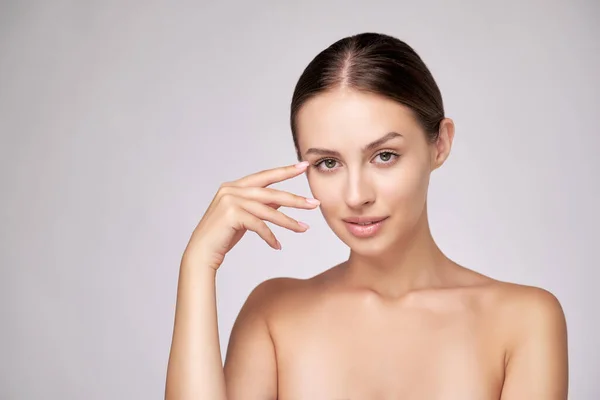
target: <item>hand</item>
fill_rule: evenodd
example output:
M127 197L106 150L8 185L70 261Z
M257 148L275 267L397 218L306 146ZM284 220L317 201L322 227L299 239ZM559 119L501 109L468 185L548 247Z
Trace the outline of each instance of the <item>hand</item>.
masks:
M281 249L281 245L265 222L267 221L295 232L303 232L308 229L308 225L295 220L278 210L282 206L303 209L315 209L320 203L315 199L310 199L287 192L266 187L272 184L289 179L299 175L307 169L308 162L263 171L249 175L235 181L222 184L192 235L184 254L184 259L200 260L216 271L222 263L227 252L237 244L247 230L254 231L274 249Z

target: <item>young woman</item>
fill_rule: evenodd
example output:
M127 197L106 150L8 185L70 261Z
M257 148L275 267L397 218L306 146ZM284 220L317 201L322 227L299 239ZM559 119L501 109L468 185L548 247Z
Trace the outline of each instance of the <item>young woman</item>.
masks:
M426 65L409 45L388 35L365 33L341 39L317 55L301 75L294 92L291 107L291 128L299 163L256 173L222 185L191 237L181 262L173 340L167 374L166 399L171 400L189 399L268 400L368 399L555 400L567 398L567 346L565 318L556 297L542 289L497 281L454 263L439 249L431 235L427 215L427 196L430 174L444 163L450 152L454 134L453 121L445 116L441 94ZM282 278L265 281L251 292L232 329L224 367L219 348L215 294L215 276L227 253L248 230L258 233L274 250L282 247L264 221L302 233L309 227L285 215L279 207L319 208L331 229L350 249L348 260L307 280ZM315 200L267 187L273 183L305 174Z

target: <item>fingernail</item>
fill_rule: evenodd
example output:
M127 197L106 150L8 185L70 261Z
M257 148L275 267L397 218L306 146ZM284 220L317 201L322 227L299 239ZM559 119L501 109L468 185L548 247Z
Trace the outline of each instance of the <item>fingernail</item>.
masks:
M309 227L309 225L303 222L299 221L298 220L298 224L302 227L306 229L310 228Z
M314 204L319 205L320 203L320 201L316 199L312 198L307 198L306 201L311 204Z
M277 249L280 250L282 249L281 243L277 240L276 242L277 246Z
M305 167L309 165L309 162L307 161L302 161L302 162L295 164L295 167L299 169L305 168Z

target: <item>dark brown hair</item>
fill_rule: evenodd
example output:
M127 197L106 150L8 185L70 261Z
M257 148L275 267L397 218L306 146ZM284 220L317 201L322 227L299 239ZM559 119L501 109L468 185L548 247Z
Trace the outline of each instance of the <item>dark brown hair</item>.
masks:
M290 119L292 134L298 158L301 161L301 156L298 146L296 120L298 111L305 102L320 93L339 88L347 88L377 94L396 101L412 110L431 142L437 140L440 123L444 116L443 102L440 91L430 71L417 53L406 43L394 37L383 34L366 32L340 39L322 51L310 62L301 75L295 87L292 98Z

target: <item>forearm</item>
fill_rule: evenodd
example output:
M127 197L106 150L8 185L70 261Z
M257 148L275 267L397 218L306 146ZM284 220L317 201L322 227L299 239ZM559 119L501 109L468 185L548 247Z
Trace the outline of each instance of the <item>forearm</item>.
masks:
M172 344L168 366L165 399L170 400L196 400L203 399L226 400L226 393L218 333L216 300L215 276L216 271L208 267L202 267L197 263L184 259L181 264Z

